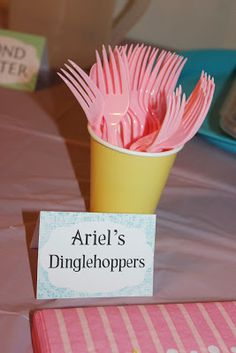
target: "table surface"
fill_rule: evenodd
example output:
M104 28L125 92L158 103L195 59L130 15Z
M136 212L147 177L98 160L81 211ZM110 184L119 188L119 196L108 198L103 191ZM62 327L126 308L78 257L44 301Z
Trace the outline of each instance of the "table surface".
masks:
M231 300L236 299L235 273L236 267L236 238L235 225L236 193L235 182L236 170L235 155L223 151L205 141L198 136L185 146L178 156L163 194L157 213L157 233L154 284L154 296L150 298L131 298L36 300L34 295L37 252L29 247L36 221L40 210L77 211L85 211L89 200L89 137L86 127L86 120L79 106L64 84L54 84L53 86L39 90L34 93L27 93L1 88L0 127L0 161L1 165L0 180L0 289L0 339L1 353L32 353L29 323L29 312L37 308L59 307L106 304L154 303Z

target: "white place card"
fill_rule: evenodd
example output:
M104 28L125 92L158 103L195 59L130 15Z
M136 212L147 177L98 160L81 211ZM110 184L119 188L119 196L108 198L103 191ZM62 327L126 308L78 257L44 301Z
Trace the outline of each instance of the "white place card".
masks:
M66 212L51 212L41 211L39 221L38 269L37 284L37 299L58 298L105 297L140 296L153 296L153 272L156 225L156 215L116 214Z

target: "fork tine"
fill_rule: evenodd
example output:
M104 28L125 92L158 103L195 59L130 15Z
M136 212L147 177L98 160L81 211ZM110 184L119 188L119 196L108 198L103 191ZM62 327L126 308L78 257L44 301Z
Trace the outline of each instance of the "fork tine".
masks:
M127 53L128 45L126 44L127 45L114 46L119 49L120 52L125 52L126 55Z
M150 53L151 48L149 45L148 47L144 47L139 56L137 61L134 75L133 84L133 88L137 89L139 87L140 77L141 70L145 70L148 57Z
M144 44L136 44L135 47L131 46L129 51L128 52L127 56L130 67L132 64L132 62L137 52L141 50L144 46Z
M147 49L147 46L140 46L133 56L132 61L129 65L130 67L130 79L131 89L137 89L136 84L137 86L137 81L139 74L139 66L140 66L144 56Z
M194 103L190 106L183 122L183 125L185 129L193 129L194 133L197 131L201 124L204 119L209 107L208 104L209 91L210 89L209 82L207 82L207 79L205 75L201 75L200 81L201 85L199 86L198 87L197 98L195 94L195 105ZM206 88L206 93L205 91Z
M173 71L173 72L169 77L167 81L166 86L165 88L166 92L172 92L174 89L178 81L180 75L187 60L187 58L185 58L185 59L179 62L179 68L177 64Z
M177 99L176 113L172 121L171 127L171 134L175 133L181 122L184 111L185 104L186 98L184 93L182 97L181 98L182 90L181 86L179 86L176 90L176 101Z
M66 68L74 75L69 74L68 72L63 69L60 70L71 80L74 85L74 86L78 87L79 84L84 91L84 92L88 98L92 101L91 94L95 97L96 95L88 84L88 83L84 81L78 73L72 68L69 65L65 64Z
M195 99L196 95L197 95L201 85L201 81L203 77L201 74L201 77L197 83L195 87L188 98L186 102L186 110L185 108L186 113L184 114L188 114L187 113Z
M174 124L175 119L178 112L178 110L180 106L180 100L178 95L177 92L175 92L173 98L173 110L171 114L172 118L168 120L166 125L166 129L165 134L172 126L172 124Z
M127 54L127 59L129 67L129 71L132 67L133 60L137 52L141 50L142 46L141 46L138 44L136 44L133 48L133 45L131 46L130 47Z
M88 103L84 98L84 97L81 93L81 92L77 90L73 84L65 77L59 72L57 73L66 84L74 95L76 99L77 99L85 113L88 118L88 107L89 107Z
M158 90L156 88L153 92L153 88L157 78L157 75L160 70L161 66L167 55L167 51L162 51L158 57L156 64L152 70L150 70L151 68L151 62L148 68L150 75L144 75L142 82L140 86L140 93L139 98L140 104L143 108L143 109L147 111L148 109L150 94L156 95L156 94Z
M134 49L130 58L130 60L128 57L129 68L130 74L130 78L131 88L133 85L133 79L135 72L137 61L140 55L146 50L146 46L140 45L142 46L138 46L138 44Z
M162 56L160 55L156 64L152 72L151 71L150 79L147 83L146 90L148 92L150 92L155 95L159 91L161 91L161 85L162 81L165 76L166 71L168 68L175 55L173 52L173 54L169 52L164 52ZM148 95L144 96L144 99L146 99L145 105L149 104L148 103Z
M157 49L153 51L152 52L150 55L147 66L144 68L143 66L143 72L141 72L140 77L139 85L140 95L143 90L143 87L145 87L148 80L151 80L151 73L153 69L153 65L156 57L156 55L159 49ZM156 70L158 67L158 63L156 66ZM154 75L153 76L154 78ZM144 108L145 110L145 107Z
M145 76L142 85L142 89L145 90L145 89L149 91L150 92L156 79L158 73L166 57L167 53L165 50L163 50L158 57L157 60L156 64L151 72L150 71L151 62L149 68L150 76Z
M104 45L103 44L102 50L103 64L104 76L106 84L108 94L109 93L114 93L113 86L113 82L111 74L110 69L109 63L106 50Z
M102 64L100 57L100 56L97 50L96 51L97 72L97 80L98 86L100 90L103 94L106 94L107 92L107 90L104 75Z
M177 59L177 55L174 53L172 53L164 60L159 72L158 71L157 84L158 82L157 86L160 91L161 89L162 83L166 76L166 72L168 72L168 70L171 66L174 60L175 61Z
M194 136L201 125L205 117L205 115L203 114L205 103L205 98L203 92L201 92L199 102L196 108L189 117L188 121L185 121L185 123L183 126L185 133L184 143L189 140Z
M121 94L125 92L127 93L127 90L129 86L129 71L127 57L124 51L122 53L117 49L119 48L115 47L114 53L111 53L114 59L115 69L117 73L117 79L115 83L115 92L119 91L120 95Z
M196 124L195 123L197 131L198 130L204 120L207 113L208 113L209 107L211 103L213 96L215 87L214 80L210 79L207 79L206 84L206 92L204 92L204 102L203 102L201 111L199 111L199 117Z
M146 75L146 77L150 77L150 76L153 66L156 56L159 50L158 48L153 48L152 53L151 51L150 55L148 59L148 55L145 55L144 60L142 60L148 64L146 66L142 64L141 73L140 71L139 85L138 85L140 89L141 84L145 78Z
M113 92L116 93L121 93L121 85L119 73L117 68L117 64L112 50L110 45L109 48L109 55L111 66L112 73L113 87Z
M100 93L96 85L90 78L76 63L71 60L68 60L70 63L72 65L87 84L87 86L93 94L95 96ZM72 73L72 68L66 64L65 65ZM78 75L73 74L76 76Z
M189 98L188 102L187 100L186 110L184 118L187 124L189 120L190 119L189 116L191 117L195 112L198 107L199 103L204 95L204 87L206 82L206 78L205 75L201 75L201 76L197 84L196 85L194 90Z
M169 61L169 65L166 65L166 70L164 70L164 66L162 72L163 74L161 78L159 89L161 90L165 90L165 89L168 79L171 75L176 65L179 65L179 62L182 61L183 57L181 57L175 54L173 54L172 58L173 59Z
M196 116L200 106L202 106L203 102L205 98L204 96L204 92L200 89L199 88L197 95L195 96L195 100L192 104L192 105L188 107L188 111L186 112L185 113L183 119L183 126L185 129L190 127L193 122L193 118Z
M206 113L208 112L212 99L214 94L215 88L214 78L210 78L209 87L210 85L209 89L209 93L208 95L206 107L205 106Z
M127 77L127 71L123 61L121 55L119 51L116 52L119 65L120 80L121 88L121 93L125 95L123 96L128 96L129 92L129 81Z
M115 50L116 54L118 50L119 51L121 54L122 61L124 65L126 73L127 83L128 81L128 86L130 86L129 68L127 55L125 50L123 49L124 50L119 50L118 49L116 45Z
M176 132L180 125L183 118L185 108L186 104L186 96L187 95L183 94L181 103L178 115L175 120L176 121L175 125L174 132Z
M133 51L133 44L131 44L128 49L127 56L128 60L130 58L131 54Z
M92 102L92 98L91 95L88 90L89 88L79 75L75 77L68 72L62 68L61 69L61 70L66 77L70 80L76 89L80 92L87 104L89 104L89 101ZM74 74L74 69L67 67L72 70L70 71ZM95 95L92 96L95 97Z
M93 81L94 83L95 81L96 85L98 85L97 74L97 65L96 63L94 64L93 65L90 70L89 76Z
M155 145L161 142L161 141L166 134L166 129L167 131L171 121L173 120L172 117L175 113L176 105L176 97L174 93L171 96L170 94L169 103L167 103L167 109L166 114L163 121L161 128L157 137L154 141L153 144L155 144ZM169 110L168 111L168 106L170 106Z

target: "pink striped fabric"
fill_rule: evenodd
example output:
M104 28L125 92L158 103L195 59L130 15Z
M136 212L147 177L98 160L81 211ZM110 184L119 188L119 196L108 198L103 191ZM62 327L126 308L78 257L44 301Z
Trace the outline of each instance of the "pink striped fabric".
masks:
M32 340L35 353L236 353L236 302L216 302L212 303L172 304L162 305L137 305L54 309L46 309L34 312L32 326Z

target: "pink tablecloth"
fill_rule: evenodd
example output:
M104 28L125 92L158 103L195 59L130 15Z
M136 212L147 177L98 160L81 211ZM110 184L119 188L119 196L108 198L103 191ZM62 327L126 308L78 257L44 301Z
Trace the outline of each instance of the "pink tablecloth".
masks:
M178 157L163 195L157 215L157 237L155 263L154 298L144 298L87 299L36 301L34 294L36 252L28 248L39 210L83 211L89 198L89 140L84 117L70 92L61 84L48 89L43 89L31 94L4 89L0 89L1 102L0 109L0 171L0 306L0 353L32 353L29 325L29 311L38 308L111 304L184 302L185 301L215 301L236 299L236 284L235 280L236 260L236 239L235 224L236 195L235 181L236 169L235 156L218 149L197 137L185 147Z

